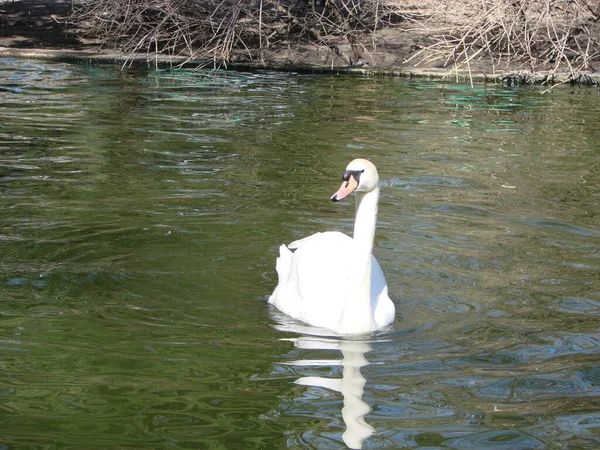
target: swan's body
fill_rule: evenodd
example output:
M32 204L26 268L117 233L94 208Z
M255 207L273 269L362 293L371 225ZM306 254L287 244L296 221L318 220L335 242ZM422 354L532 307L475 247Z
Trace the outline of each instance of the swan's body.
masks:
M388 295L387 284L383 273L372 253L379 195L379 181L377 171L373 164L363 159L358 159L351 162L344 173L342 186L331 199L338 202L355 190L357 211L353 238L339 232L316 233L308 237L291 243L288 248L282 244L276 266L279 282L268 301L282 312L311 325L330 329L339 334L356 334L370 332L390 324L395 318L395 307Z

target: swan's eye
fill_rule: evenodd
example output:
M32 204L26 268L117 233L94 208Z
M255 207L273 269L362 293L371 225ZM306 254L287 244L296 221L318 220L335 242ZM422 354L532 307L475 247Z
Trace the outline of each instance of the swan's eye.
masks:
M347 170L343 172L342 177L343 181L349 182L351 176L355 179L357 183L360 183L360 175L364 172L364 168L363 170Z

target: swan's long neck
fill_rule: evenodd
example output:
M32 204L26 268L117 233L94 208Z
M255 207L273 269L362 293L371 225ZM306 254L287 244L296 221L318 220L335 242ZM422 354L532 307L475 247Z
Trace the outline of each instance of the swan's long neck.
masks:
M356 192L356 214L353 238L356 244L370 255L372 254L377 218L379 194L379 188L369 192Z
M350 275L348 295L340 322L340 330L344 333L361 333L371 331L374 327L373 311L371 304L371 282L372 254L377 218L379 194L379 188L369 192L356 192L356 215L353 240L353 247L349 263L352 264Z

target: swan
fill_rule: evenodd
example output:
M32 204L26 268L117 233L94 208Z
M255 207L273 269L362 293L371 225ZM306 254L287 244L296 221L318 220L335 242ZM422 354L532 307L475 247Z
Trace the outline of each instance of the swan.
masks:
M338 334L358 334L371 332L392 323L395 318L395 306L388 294L388 289L384 274L372 253L375 233L380 189L378 172L374 164L364 159L354 159L346 168L342 175L343 182L340 188L331 198L336 203L354 192L356 196L356 213L353 238L336 231L317 233L293 242L287 246L281 245L276 264L278 284L267 302L286 314L310 325L329 329Z

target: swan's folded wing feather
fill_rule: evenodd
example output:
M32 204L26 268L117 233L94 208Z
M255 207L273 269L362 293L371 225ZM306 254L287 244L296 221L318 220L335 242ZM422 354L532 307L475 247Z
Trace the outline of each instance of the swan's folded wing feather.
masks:
M292 250L300 248L302 246L314 244L317 245L342 246L351 245L352 238L343 233L335 231L329 231L327 232L318 232L304 238L291 242L287 247Z
M319 239L321 238L324 233L318 232L304 238L296 240L290 243L287 247L292 250L297 249L302 245L312 240Z
M292 256L293 254L283 243L280 247L280 256L276 260L276 269L280 283L288 278L290 269Z
M349 274L349 267L345 262L353 240L346 235L338 232L326 232L316 234L302 240L294 253L291 271L291 277L295 278L298 294L305 304L306 312L332 318L340 314L345 300Z
M395 306L389 297L387 283L384 274L374 256L372 258L371 285L371 302L375 323L380 327L387 325L395 320Z
M272 304L276 304L281 293L281 290L286 288L289 277L292 264L292 260L293 254L286 246L282 244L279 249L280 250L280 254L276 261L276 271L278 275L278 284L271 296L269 296L268 302Z
M280 260L277 264L277 270L278 274L285 269L287 276L279 279L279 284L269 301L286 314L313 325L330 328L336 324L343 308L348 282L348 267L342 263L352 243L352 239L343 233L335 232L315 233L306 238L292 242L288 247L296 250L292 253L288 248L280 250ZM288 267L283 255L291 254Z

